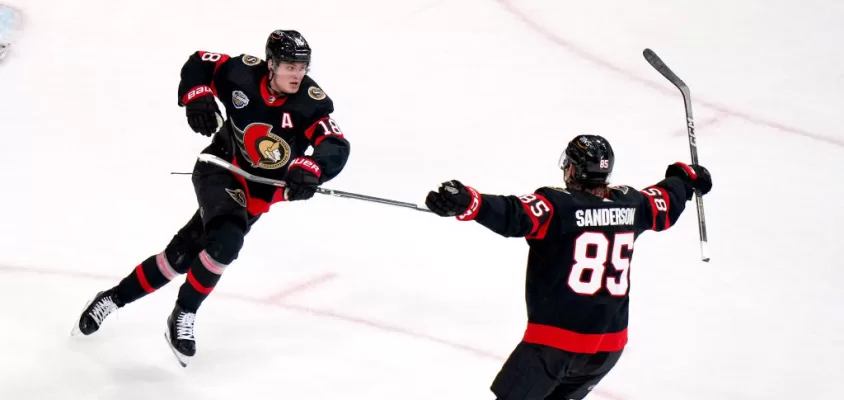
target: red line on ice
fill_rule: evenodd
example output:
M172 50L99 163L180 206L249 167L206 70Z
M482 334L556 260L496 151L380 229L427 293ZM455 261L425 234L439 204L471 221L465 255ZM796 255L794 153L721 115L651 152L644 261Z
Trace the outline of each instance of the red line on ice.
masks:
M512 0L495 0L502 8L522 22L534 31L549 41L569 51L579 57L609 70L613 71L630 80L635 81L666 94L679 95L678 91L673 87L662 85L641 77L602 58L585 50L571 42L561 37L532 19L528 14L520 10L514 5ZM722 113L730 117L741 119L747 122L772 128L785 132L844 147L844 140L814 133L798 128L789 126L746 113L735 110L729 107L715 102L704 100L694 100L695 103Z
M318 285L326 282L335 278L337 274L331 273L325 273L327 274L320 275L294 286L282 290L268 297L263 301L270 303L277 303L293 295L313 288Z
M279 301L292 294L334 278L334 274L329 273L318 277L269 297L257 298L237 294L222 292L214 292L216 297L224 298L301 312L323 318L339 320L386 332L404 335L414 339L434 343L478 357L503 362L506 358L485 350L473 347L472 346L395 326L362 317L353 316L330 310L324 310L301 305L285 304ZM0 265L0 273L19 273L104 281L116 281L121 278L112 276L88 273L79 271L21 267ZM594 394L609 400L624 400L618 396L595 388Z
M711 127L716 125L728 118L728 117L721 113L717 113L711 117L706 119L699 122L696 121L695 124L696 129L700 129L702 127ZM676 130L673 134L675 136L686 136L688 133L687 129L684 128Z

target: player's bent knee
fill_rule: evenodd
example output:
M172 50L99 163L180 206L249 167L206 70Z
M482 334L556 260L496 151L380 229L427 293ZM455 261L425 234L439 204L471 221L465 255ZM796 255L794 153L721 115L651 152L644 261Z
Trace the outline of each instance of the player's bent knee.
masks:
M233 219L227 218L213 224L209 224L208 239L208 243L205 250L211 258L219 263L227 265L233 262L238 256L244 242L245 230L242 223Z
M200 245L195 242L177 235L176 235L167 246L164 251L165 256L172 269L178 273L183 274L187 272L191 264L202 249Z

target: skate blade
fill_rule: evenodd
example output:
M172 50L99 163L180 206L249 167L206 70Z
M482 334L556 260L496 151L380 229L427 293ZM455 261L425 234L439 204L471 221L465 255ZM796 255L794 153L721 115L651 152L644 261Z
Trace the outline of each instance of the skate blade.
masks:
M81 331L79 328L80 318L81 320L82 314L92 302L94 300L92 299L87 302L86 303L83 307L82 313L80 313L76 320L70 333L70 336L74 337L75 336L85 336Z
M169 333L169 328L165 330L164 335L169 348L170 348L179 363L182 367L186 367L192 358L192 357L183 354L173 347L171 339Z

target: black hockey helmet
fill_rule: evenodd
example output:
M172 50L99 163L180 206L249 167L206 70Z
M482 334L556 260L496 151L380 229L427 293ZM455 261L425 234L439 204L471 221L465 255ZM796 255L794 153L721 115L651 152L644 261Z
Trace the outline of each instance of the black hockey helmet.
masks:
M565 171L569 165L574 165L574 175L572 179L577 183L585 187L593 187L607 185L614 165L614 154L611 146L605 138L597 135L579 135L571 140L559 160L559 167Z
M275 30L269 36L266 43L266 58L268 62L273 60L273 68L277 68L278 63L285 61L290 62L305 62L310 64L311 58L311 49L303 36L298 31L292 30Z

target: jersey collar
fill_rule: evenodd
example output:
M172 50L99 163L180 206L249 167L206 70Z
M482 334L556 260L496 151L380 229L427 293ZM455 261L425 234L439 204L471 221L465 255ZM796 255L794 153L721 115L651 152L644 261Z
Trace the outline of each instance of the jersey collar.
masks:
M273 107L277 107L283 105L286 101L288 97L284 95L280 96L275 95L270 93L268 89L268 78L265 74L261 81L260 88L261 94L264 101L266 105Z

